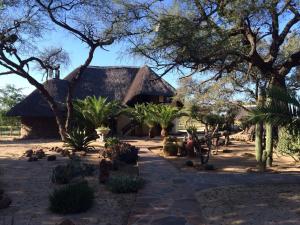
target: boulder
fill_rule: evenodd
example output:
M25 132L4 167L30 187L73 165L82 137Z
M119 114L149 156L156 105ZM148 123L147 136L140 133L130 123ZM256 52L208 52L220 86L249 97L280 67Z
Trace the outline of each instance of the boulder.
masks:
M26 151L25 151L24 155L27 157L31 157L33 155L33 151L34 150L30 149Z
M32 156L28 158L28 162L38 161L38 158L36 156Z
M64 148L61 152L61 155L64 157L69 157L71 153L70 152L69 150L65 149Z
M226 153L232 153L233 151L229 149L223 149L223 151L221 152Z
M44 153L43 149L40 149L36 151L35 154L38 159L41 159L45 157L45 151Z

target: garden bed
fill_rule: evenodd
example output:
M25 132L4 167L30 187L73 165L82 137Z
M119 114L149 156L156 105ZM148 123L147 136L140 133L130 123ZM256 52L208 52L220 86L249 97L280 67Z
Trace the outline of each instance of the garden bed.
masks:
M215 169L211 172L221 172L240 173L257 172L254 147L254 142L249 142L234 141L228 146L220 146L216 155L212 154L209 160L208 164L213 165ZM181 157L171 156L166 156L163 151L161 147L155 147L150 150L163 157L171 163L177 168L184 171L191 172L200 171L204 171L202 166L200 164L200 159L198 158ZM274 153L274 160L272 169L267 171L272 172L300 172L300 164L296 164L292 158L283 156L278 154ZM187 161L192 161L195 166L186 166Z
M86 212L78 214L68 215L61 215L50 212L48 196L56 188L61 186L52 183L50 178L52 169L57 166L66 164L68 158L60 156L59 154L48 151L47 154L57 154L57 160L50 162L45 159L38 160L37 162L29 162L22 155L28 148L37 148L38 146L49 147L62 145L62 143L49 141L45 142L39 141L35 143L29 141L7 142L0 145L0 162L1 174L0 179L4 190L12 199L12 203L10 207L0 211L0 221L6 221L7 225L13 216L16 224L26 224L30 221L29 225L54 225L66 218L70 219L77 225L89 225L100 224L123 225L127 224L128 216L135 201L135 193L125 194L117 194L111 193L105 185L99 184L98 177L98 169L93 176L85 178L89 184L95 191L95 199L93 207ZM111 172L111 176L122 175L138 175L138 167L135 165L121 164L119 170ZM93 153L83 157L83 161L93 164L98 165L100 160L99 154Z

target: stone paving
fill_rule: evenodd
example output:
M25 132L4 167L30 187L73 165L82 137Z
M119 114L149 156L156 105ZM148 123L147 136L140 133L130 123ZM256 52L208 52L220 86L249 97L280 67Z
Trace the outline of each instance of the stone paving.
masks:
M196 199L195 194L199 191L210 188L232 185L254 185L268 183L280 184L281 183L300 183L300 174L258 174L254 173L244 174L237 174L209 172L185 172L177 169L167 161L144 148L140 152L140 159L139 164L141 177L147 180L146 186L138 193L135 206L132 211L127 225L206 225L205 217L202 215L199 202Z

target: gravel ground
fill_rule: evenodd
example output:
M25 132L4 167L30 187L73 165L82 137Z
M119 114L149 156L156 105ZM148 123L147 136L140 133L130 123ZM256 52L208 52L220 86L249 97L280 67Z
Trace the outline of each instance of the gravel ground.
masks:
M212 225L229 224L265 225L263 224L274 225L276 224L293 225L299 224L300 212L300 185L296 184L275 184L270 185L237 186L230 186L217 188L201 191L196 194L196 198L200 203L202 214L207 222Z
M26 158L21 156L25 151L32 148L59 146L63 145L60 142L39 140L34 142L28 141L23 141L11 142L7 141L0 143L0 168L1 172L0 179L3 188L7 194L11 197L13 201L10 207L0 211L0 224L7 225L13 216L16 225L25 225L29 223L31 225L54 225L65 218L69 218L78 225L122 225L127 223L128 216L135 201L135 194L130 194L120 195L111 193L102 185L98 185L97 173L92 177L88 178L89 183L95 190L96 197L94 206L88 212L79 214L64 216L51 213L48 209L49 204L48 199L49 193L51 193L56 186L51 183L50 178L51 171L56 165L65 163L67 159L59 156L57 160L53 162L48 162L45 158L36 162L28 162ZM99 160L98 155L92 154L84 158L91 163L98 164ZM54 152L45 152L52 155Z

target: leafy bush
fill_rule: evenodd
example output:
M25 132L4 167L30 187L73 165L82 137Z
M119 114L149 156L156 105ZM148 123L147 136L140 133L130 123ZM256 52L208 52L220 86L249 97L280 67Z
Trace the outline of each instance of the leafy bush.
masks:
M138 148L129 144L121 142L117 139L113 138L115 139L109 139L107 143L106 144L106 148L103 152L102 155L106 158L108 158L113 161L115 160L119 160L124 162L128 164L134 164L137 162L138 158Z
M73 129L68 133L67 134L65 140L65 146L72 148L73 151L87 151L95 148L89 146L91 142L95 140L96 138L97 137L93 134L88 133L86 130L78 127Z
M175 143L171 142L166 142L164 145L163 149L165 154L165 155L170 156L177 156L178 151L178 147Z
M123 143L122 143L120 147L120 150L118 158L119 160L124 162L128 164L136 164L138 160L138 148L129 144Z
M73 177L72 174L71 168L66 165L58 165L53 169L51 179L52 182L58 184L66 184L70 182Z
M282 129L279 133L279 137L277 147L277 149L281 154L290 156L291 157L296 161L299 161L300 159L300 135L293 134L287 130L286 129Z
M119 144L120 144L120 140L118 138L114 137L108 137L110 138L106 138L105 141L105 148L110 148L108 147L112 148Z
M50 206L50 210L55 213L63 214L76 213L84 212L88 210L93 205L94 197L94 192L92 188L88 186L88 182L83 182L79 183L68 185L59 189L54 190L54 192L49 196Z
M186 161L185 165L189 167L193 167L194 165L193 161L189 160L187 161Z
M114 177L113 177L109 180L108 185L109 190L114 193L132 193L136 192L143 187L145 182L144 181L142 178L129 176L116 176Z

